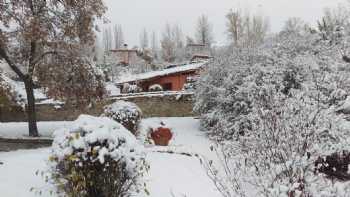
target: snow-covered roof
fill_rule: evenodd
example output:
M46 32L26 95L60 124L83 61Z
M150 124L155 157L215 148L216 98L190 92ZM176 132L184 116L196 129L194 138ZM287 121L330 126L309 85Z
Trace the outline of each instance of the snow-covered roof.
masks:
M202 62L198 63L194 63L165 69L157 71L153 71L145 73L138 74L134 75L124 76L118 81L117 80L117 84L121 84L136 81L140 81L150 79L157 77L169 75L173 74L178 73L184 72L197 70L207 64L207 62Z

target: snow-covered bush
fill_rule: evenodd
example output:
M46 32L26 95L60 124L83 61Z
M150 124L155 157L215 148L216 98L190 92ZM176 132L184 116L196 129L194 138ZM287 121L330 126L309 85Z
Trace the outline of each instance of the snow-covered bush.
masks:
M50 158L52 181L57 187L57 192L63 196L92 197L100 196L111 197L122 197L131 196L133 192L137 192L143 189L147 191L141 178L144 172L148 169L148 165L145 160L142 148L138 143L134 136L120 124L106 117L94 117L85 115L81 115L73 124L72 128L65 128L56 131Z
M6 105L11 104L15 104L19 105L24 106L26 102L22 95L20 94L16 91L16 86L18 90L18 84L10 78L1 70L0 71L0 104L4 104ZM1 61L0 64L1 66Z
M163 91L163 87L162 86L158 84L153 84L155 85L151 85L149 88L149 91L152 92L158 92Z
M141 88L136 85L125 83L124 85L123 83L122 93L137 93L142 92L142 88Z
M7 104L11 103L11 98L13 98L9 85L5 82L4 77L5 77L1 72L0 70L0 104L5 105L9 105Z
M198 87L196 91L196 101L194 110L201 115L201 123L203 127L209 130L209 136L217 140L224 140L234 139L236 134L243 134L250 126L247 116L251 111L251 105L254 99L259 97L257 87L266 81L271 80L277 81L278 79L269 77L273 71L270 67L261 68L254 65L250 65L252 61L261 61L262 64L268 61L267 57L262 55L259 51L256 51L251 53L245 52L235 54L231 57L225 58L218 58L217 62L207 70L198 82Z
M197 83L199 76L188 76L186 79L186 83L184 85L183 90L187 91L191 91L191 92L195 90L197 85Z
M196 91L196 100L195 111L200 112L202 126L207 130L210 137L218 142L218 155L221 162L203 162L215 184L225 197L238 196L283 196L290 197L303 196L348 196L350 189L350 183L332 179L325 173L314 173L318 170L315 166L317 160L338 153L350 150L349 139L350 141L349 124L342 117L334 112L338 105L344 102L350 91L350 71L348 65L339 55L336 50L320 40L317 34L305 35L283 35L264 45L253 49L240 49L228 57L219 58L209 68L201 78Z
M350 135L344 127L344 120L336 118L332 111L320 111L316 104L301 92L294 91L288 96L276 91L274 87L267 88L261 91L264 102L256 102L247 118L251 123L248 131L236 138L236 141L226 141L218 148L222 150L218 154L222 161L219 166L207 164L212 180L217 183L218 189L226 196L267 196L271 197L290 196L316 196L322 192L323 196L346 196L350 191L350 182L345 182L341 179L328 179L324 169L318 174L314 174L318 169L316 164L318 160L334 153L350 149L349 141ZM344 172L337 172L338 168L334 168L334 173L344 176ZM219 168L225 170L218 173ZM338 184L333 184L334 180Z
M350 69L346 62L343 61L341 56L337 55L333 48L328 48L326 43L319 41L318 35L310 34L306 35L283 35L264 45L253 49L243 49L236 51L231 55L218 58L215 61L200 78L196 92L196 102L194 110L202 116L201 122L203 127L209 130L210 136L222 139L233 139L238 134L250 128L247 116L251 111L252 104L259 100L259 92L261 87L267 84L274 86L287 96L291 90L300 90L306 94L322 108L336 107L344 102L350 91Z
M108 117L120 123L121 124L130 131L136 136L138 135L139 124L140 124L142 117L142 112L140 108L135 104L130 102L122 101L117 101L113 103L113 104L105 106L103 115L102 116Z

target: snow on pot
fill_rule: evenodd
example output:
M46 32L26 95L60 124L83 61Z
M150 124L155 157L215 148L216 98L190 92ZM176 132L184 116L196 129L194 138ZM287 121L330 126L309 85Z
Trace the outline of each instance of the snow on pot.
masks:
M161 126L155 129L152 129L152 130L150 134L153 141L154 141L155 145L162 146L168 146L169 143L172 138L173 135L170 128L165 127L164 123L161 123Z

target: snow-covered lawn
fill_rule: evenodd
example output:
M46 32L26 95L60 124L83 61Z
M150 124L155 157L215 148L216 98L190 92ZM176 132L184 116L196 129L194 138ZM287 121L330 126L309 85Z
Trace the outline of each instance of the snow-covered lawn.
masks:
M28 123L23 122L19 122L3 123L0 122L0 137L15 138L23 138L28 136ZM53 121L49 121L47 122L38 122L38 126L39 134L43 137L52 137L53 132L57 129L60 128L65 127L69 127L71 123L72 122L66 121L56 121L58 122Z
M34 192L30 192L31 187L35 187L39 189L43 189L44 193L41 196L49 197L49 193L44 191L48 191L50 186L46 185L44 179L36 175L36 170L44 170L46 167L46 161L49 154L49 149L26 150L15 151L15 152L0 153L0 160L3 164L0 167L0 196L7 197L32 197L37 196Z
M169 149L179 153L185 152L202 155L211 158L215 155L209 150L210 142L199 129L199 121L192 118L152 118L144 121L142 126L150 125L157 126L161 120L174 131L174 138L169 147L150 147L149 150L148 159L151 167L148 179L149 179L149 187L152 197L172 197L171 192L177 197L216 197L220 196L210 179L209 179L200 163L198 158L175 154L159 153L155 151Z
M161 120L168 126L172 128L174 133L174 138L169 147L163 147L147 146L147 158L150 164L151 168L146 177L151 197L212 197L219 197L220 195L211 181L207 176L200 163L198 158L177 154L184 152L202 155L211 158L215 155L209 151L210 142L199 130L199 125L198 120L191 118L150 118L142 121L142 130L146 130L148 126L157 126ZM36 196L35 193L29 191L31 187L42 188L48 189L41 177L35 175L35 171L45 169L45 161L48 157L49 152L49 148L44 149L30 150L0 153L0 162L4 163L0 168L0 195L6 197L29 197ZM169 151L177 152L175 154L161 153L158 151ZM41 196L49 196L47 193Z

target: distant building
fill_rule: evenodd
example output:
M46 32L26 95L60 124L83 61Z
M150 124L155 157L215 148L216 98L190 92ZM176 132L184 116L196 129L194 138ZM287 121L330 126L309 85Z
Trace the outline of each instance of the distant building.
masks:
M140 59L137 54L137 50L135 49L128 49L128 45L126 44L125 43L124 48L112 50L110 50L112 57L116 59L118 65L126 65L124 66L132 65L136 65L140 60L138 59Z
M206 59L210 59L210 54L211 56L210 49L207 45L203 44L197 44L191 43L186 46L186 57L192 61L192 59L195 59L197 57L204 57L202 58L209 57Z
M212 59L213 59L213 57L206 55L195 55L191 58L190 62L197 62L204 61L208 61Z
M198 63L178 66L158 71L154 71L135 75L124 80L120 80L117 84L122 90L124 85L136 85L140 88L142 92L148 92L150 87L156 84L160 85L163 89L163 91L179 91L183 90L184 86L188 81L188 80L193 78L199 75L201 70L206 66L207 62Z

